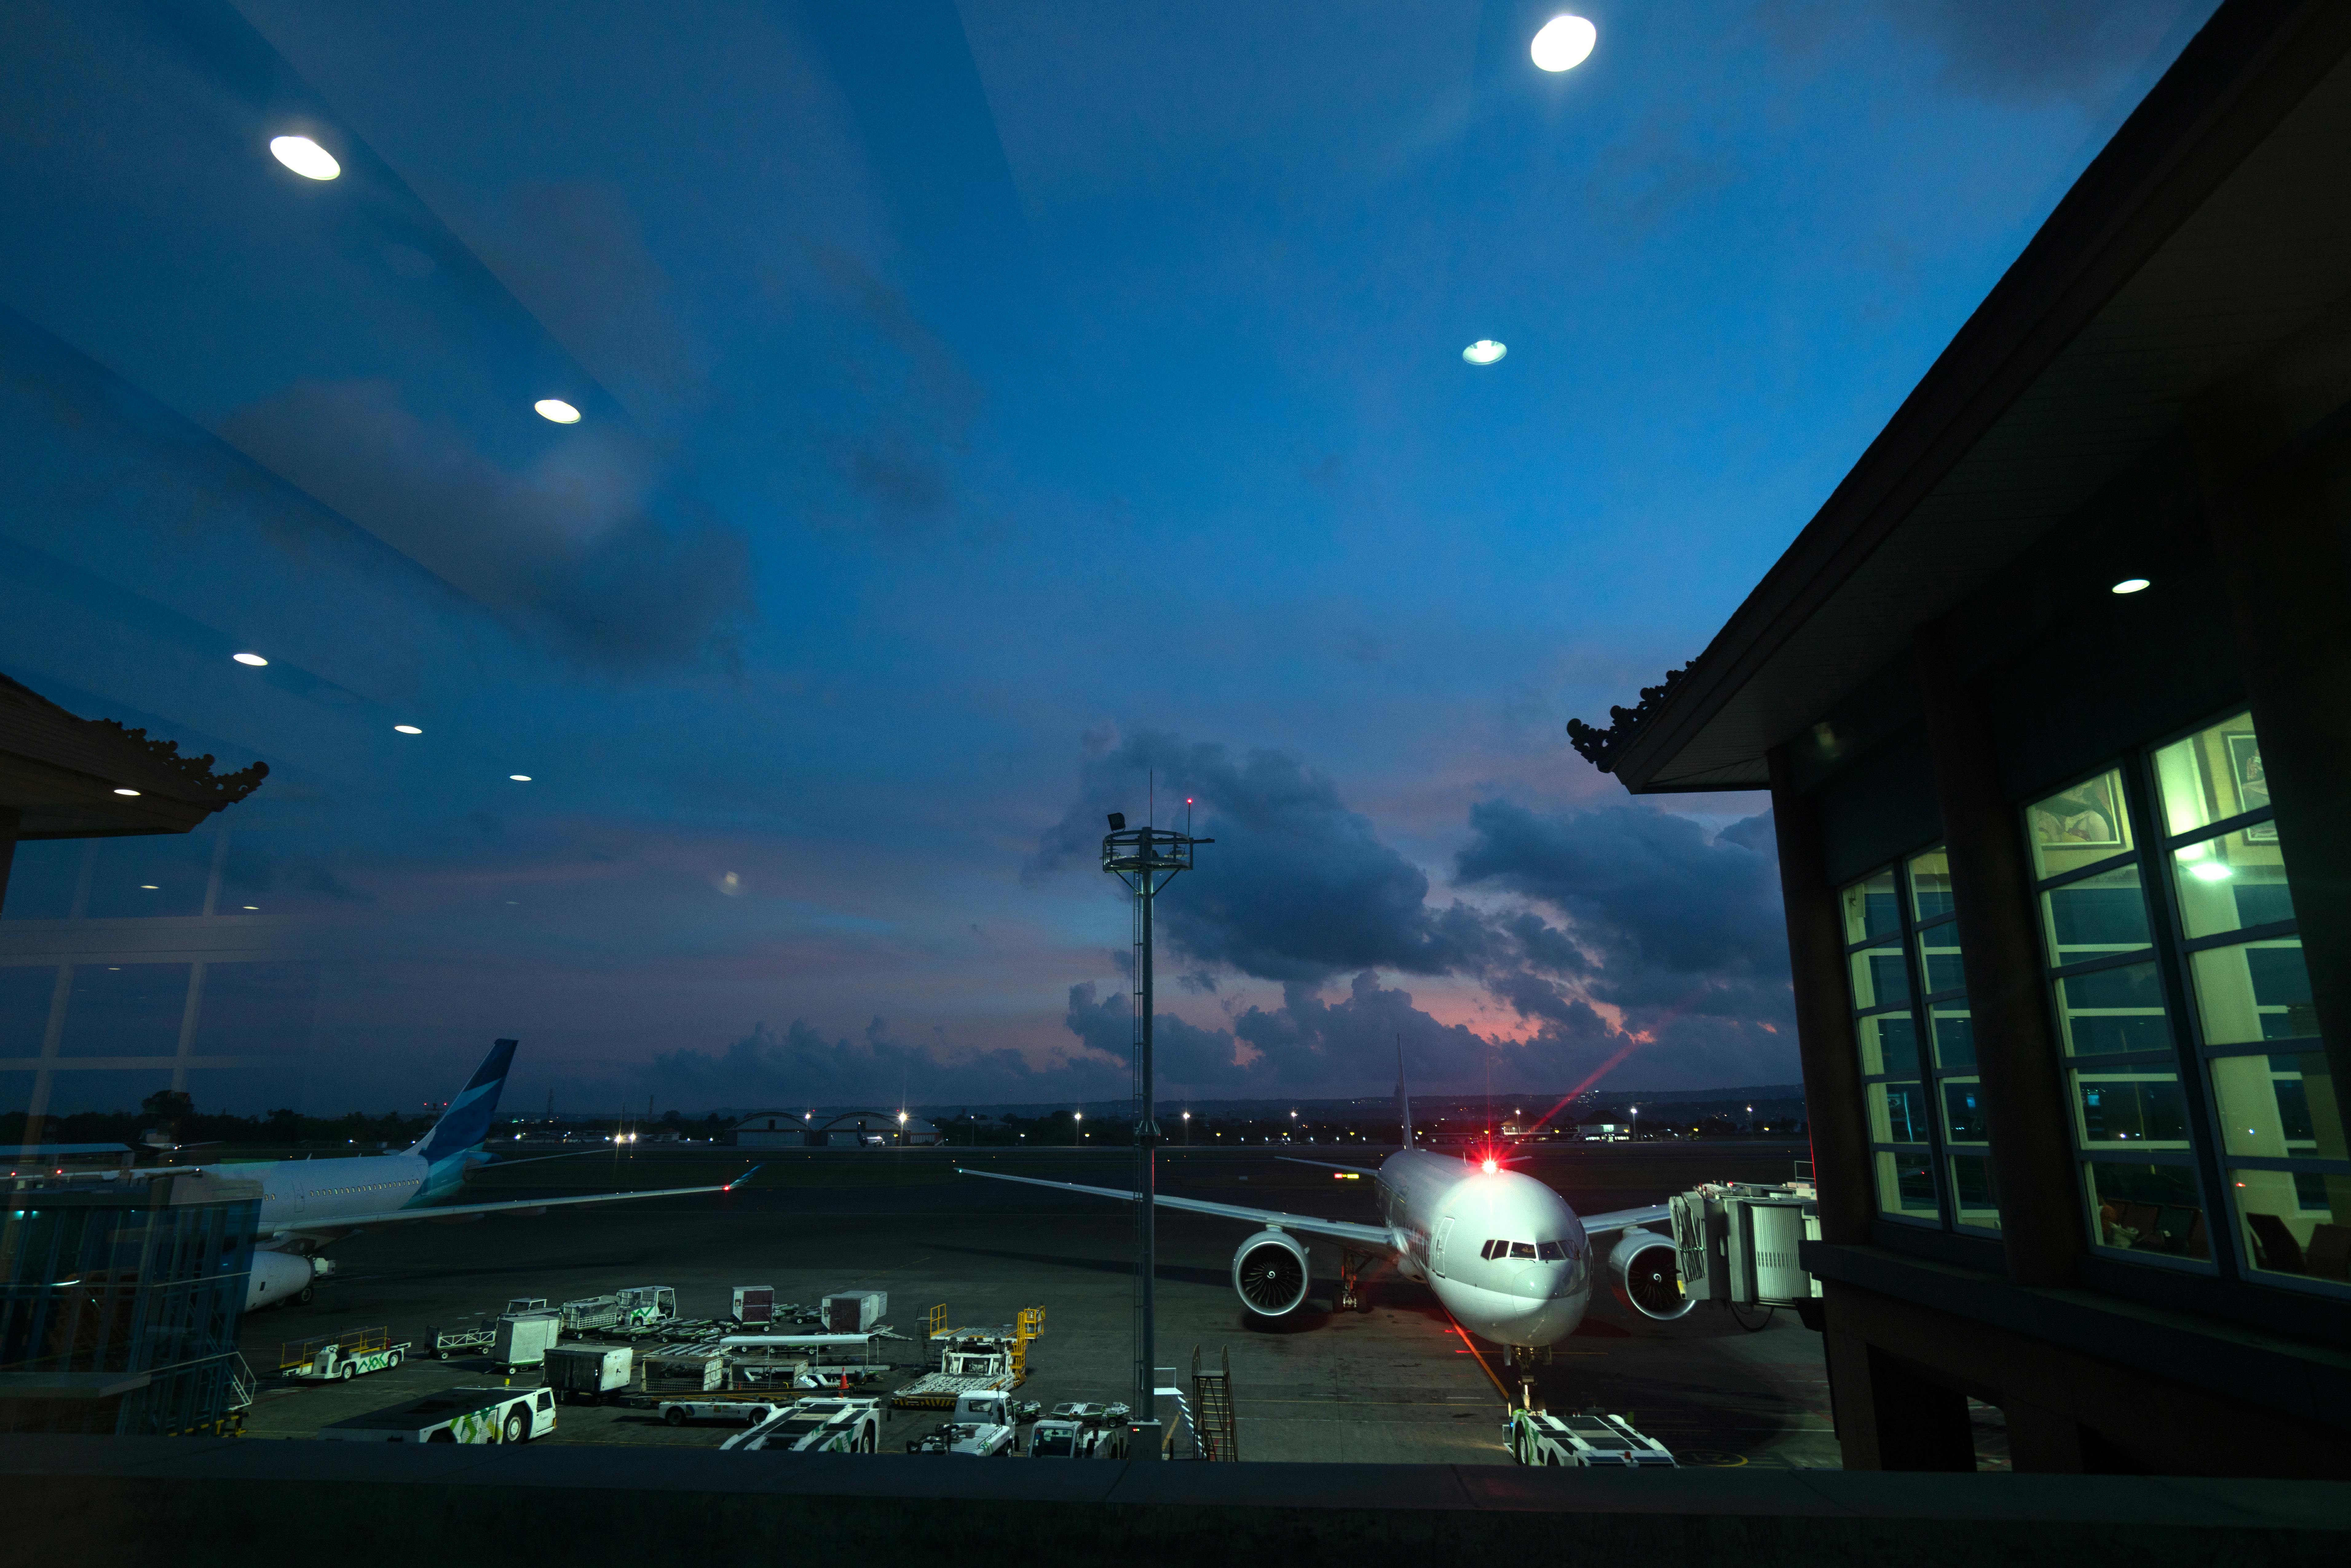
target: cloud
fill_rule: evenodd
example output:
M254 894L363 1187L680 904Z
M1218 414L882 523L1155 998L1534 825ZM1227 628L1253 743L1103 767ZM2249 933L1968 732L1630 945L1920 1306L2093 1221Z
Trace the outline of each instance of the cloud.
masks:
M527 472L509 472L448 423L429 423L408 412L392 382L374 381L303 382L224 421L222 435L288 481L401 551L516 629L590 666L622 669L688 659L747 612L747 546L740 533L701 517L663 518L648 504L650 465L619 436L587 434L559 444Z
M1494 941L1484 917L1464 906L1431 909L1427 875L1380 839L1369 819L1346 808L1332 779L1292 753L1259 748L1237 757L1225 747L1144 731L1083 758L1078 798L1045 834L1023 871L1030 882L1074 865L1094 865L1106 812L1122 810L1139 823L1149 775L1155 772L1163 819L1181 822L1185 798L1196 798L1195 827L1217 841L1200 852L1202 870L1182 882L1160 906L1160 925L1172 949L1203 966L1221 966L1267 979L1319 981L1366 967L1429 976L1478 967Z
M1885 13L1898 25L1924 36L1943 53L1945 79L1961 89L1996 99L2027 102L2057 99L2104 100L2125 74L2146 64L2182 18L2210 14L2212 0L1888 0Z
M914 1044L893 1037L884 1019L876 1016L857 1039L831 1039L805 1020L796 1019L779 1035L762 1023L718 1052L682 1050L656 1054L649 1072L649 1084L681 1104L835 1106L897 1095L902 1082L915 1103L1091 1101L1121 1096L1132 1088L1123 1038L1116 1057L1061 1053L1039 1068L1016 1051Z

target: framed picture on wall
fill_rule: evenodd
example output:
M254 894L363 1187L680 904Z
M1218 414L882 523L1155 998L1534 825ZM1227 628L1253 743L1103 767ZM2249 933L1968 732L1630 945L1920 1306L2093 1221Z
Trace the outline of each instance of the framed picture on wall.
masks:
M2241 812L2265 809L2272 804L2257 735L2233 732L2225 736L2232 779L2237 791L2237 810ZM2274 843L2279 837L2273 821L2245 828L2243 837L2248 843Z
M2116 776L2110 772L2033 804L2029 818L2038 844L2053 848L2120 848L2123 844L2121 820L2115 798Z

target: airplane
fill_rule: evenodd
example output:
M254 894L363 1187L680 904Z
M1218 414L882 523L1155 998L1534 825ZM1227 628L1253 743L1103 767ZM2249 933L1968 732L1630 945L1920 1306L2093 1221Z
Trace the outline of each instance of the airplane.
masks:
M1368 1310L1354 1288L1363 1263L1385 1257L1405 1279L1426 1282L1458 1325L1510 1351L1514 1364L1525 1369L1536 1351L1573 1334L1591 1302L1597 1272L1620 1303L1651 1320L1670 1321L1687 1313L1698 1299L1684 1293L1673 1239L1648 1227L1670 1222L1663 1204L1580 1217L1546 1184L1508 1169L1492 1150L1465 1160L1416 1147L1400 1059L1397 1094L1405 1145L1374 1170L1312 1160L1290 1161L1373 1176L1378 1183L1384 1224L1372 1226L1157 1194L1156 1206L1249 1222L1263 1228L1241 1242L1230 1269L1234 1287L1247 1309L1264 1317L1282 1317L1304 1303L1311 1277L1304 1235L1336 1239L1342 1247L1340 1305ZM960 1168L957 1173L1133 1202L1134 1192Z
M470 1167L486 1163L482 1152L517 1042L500 1039L462 1092L422 1139L403 1152L378 1156L214 1164L172 1168L176 1176L262 1183L263 1197L245 1310L312 1300L315 1280L330 1270L319 1249L355 1231L410 1221L459 1219L498 1213L534 1214L554 1207L729 1190L751 1173L723 1185L475 1204L441 1203L461 1190Z

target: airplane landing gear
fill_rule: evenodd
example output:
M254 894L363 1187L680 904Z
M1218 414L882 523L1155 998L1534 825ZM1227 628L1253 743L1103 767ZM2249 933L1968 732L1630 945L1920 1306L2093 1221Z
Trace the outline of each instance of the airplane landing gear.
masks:
M1369 1301L1359 1282L1363 1267L1373 1259L1369 1255L1343 1247L1341 1256L1339 1287L1336 1304L1341 1311L1369 1312Z

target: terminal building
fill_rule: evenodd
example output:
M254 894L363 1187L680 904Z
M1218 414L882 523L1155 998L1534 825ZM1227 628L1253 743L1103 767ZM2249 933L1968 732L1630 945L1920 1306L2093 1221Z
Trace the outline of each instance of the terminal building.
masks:
M1968 1399L2001 1408L2018 1469L2351 1478L2351 6L2227 3L2102 152L1811 522L1698 657L1604 730L1573 726L1579 748L1637 793L1769 789L1775 815L1823 1228L1804 1260L1822 1281L1837 1432L1848 1469L1971 1469Z

